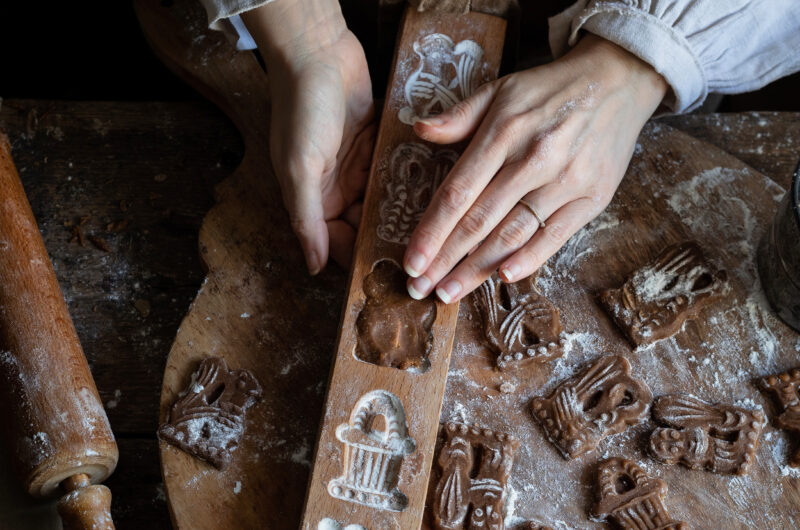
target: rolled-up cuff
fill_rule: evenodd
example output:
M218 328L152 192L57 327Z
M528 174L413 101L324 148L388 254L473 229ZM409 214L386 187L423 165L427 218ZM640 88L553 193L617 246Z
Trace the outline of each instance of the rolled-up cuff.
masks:
M551 49L556 57L562 55L577 42L581 30L588 31L620 46L649 64L665 78L671 89L662 103L676 113L688 112L700 106L708 95L708 83L699 60L691 49L687 40L670 26L652 15L632 7L619 4L586 6L585 0L575 4L565 11L550 19L550 35Z
M206 10L210 29L223 32L231 43L235 43L238 50L250 50L258 47L240 17L241 13L263 6L273 0L200 0Z

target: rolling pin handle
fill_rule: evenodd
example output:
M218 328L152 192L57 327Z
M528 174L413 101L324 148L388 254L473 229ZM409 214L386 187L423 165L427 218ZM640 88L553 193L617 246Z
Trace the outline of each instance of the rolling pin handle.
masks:
M114 530L114 525L110 514L111 496L110 489L103 485L92 485L89 476L85 474L76 474L64 480L60 485L66 494L58 502L57 508L62 520L64 530Z

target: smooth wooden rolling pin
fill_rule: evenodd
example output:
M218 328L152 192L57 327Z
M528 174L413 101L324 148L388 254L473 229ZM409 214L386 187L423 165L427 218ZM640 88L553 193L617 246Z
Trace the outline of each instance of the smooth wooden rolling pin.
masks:
M41 236L12 160L8 138L0 131L0 415L3 421L2 434L8 438L16 472L26 490L35 497L61 496L57 505L65 530L89 529L106 530L114 528L110 513L111 494L107 487L96 484L113 473L118 457L118 449Z
M433 192L450 170L464 146L438 146L421 141L412 131L414 120L439 113L470 94L481 84L497 77L507 23L502 18L476 13L462 15L421 13L408 9L403 21L371 168L348 293L302 523L304 530L324 530L359 525L371 529L418 529L421 524L459 305L445 305L432 299L414 301L406 293L402 259L408 237L420 218Z

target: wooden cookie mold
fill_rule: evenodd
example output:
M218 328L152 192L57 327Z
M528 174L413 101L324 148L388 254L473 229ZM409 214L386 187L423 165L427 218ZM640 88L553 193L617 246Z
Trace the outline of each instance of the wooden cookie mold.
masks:
M796 368L787 372L767 377L759 381L762 387L773 395L778 405L780 413L776 420L776 425L780 428L792 432L800 439L800 368ZM789 460L789 465L800 468L800 449L797 449Z
M508 434L465 424L450 422L444 428L446 440L437 460L443 473L437 484L433 503L434 527L438 530L504 530L503 516L507 484L513 464L514 454L520 444L514 437Z
M599 465L597 477L597 501L592 511L592 517L599 520L610 520L622 530L688 530L689 526L685 522L672 521L663 503L668 488L664 481L648 477L641 468L630 460L619 458L613 458L603 462Z
M670 246L652 262L638 270L618 289L610 289L601 293L600 302L629 340L636 346L646 344L671 336L678 331L686 320L693 318L705 307L723 296L729 289L726 272L717 269L708 261L697 243L690 241Z
M323 518L380 528L419 528L423 518L451 352L458 316L458 304L447 304L431 299L415 301L407 294L402 266L406 242L436 190L454 164L464 144L443 147L423 142L408 123L448 108L483 82L497 76L506 24L503 19L474 12L459 15L423 14L407 7L400 32L395 59L374 150L341 325L301 526L305 530L313 530ZM475 62L474 52L481 49L480 60ZM371 407L385 411L376 416ZM377 423L365 418L376 417Z
M543 362L562 355L565 342L562 331L558 309L535 288L535 278L531 277L514 283L503 282L494 274L471 295L471 300L480 314L486 343L497 355L497 368L504 369L532 360Z
M746 474L753 461L762 430L767 422L763 411L722 404L710 404L693 396L683 395L666 395L656 399L653 406L653 417L658 423L669 426L656 428L650 437L649 450L656 459L669 464L682 464L692 469L703 469L722 474Z
M158 434L159 438L198 458L207 461L219 469L225 469L231 462L232 454L238 446L244 431L245 415L247 409L259 399L262 393L261 386L249 370L229 370L225 361L219 357L208 357L201 362L189 385L171 408L166 422L159 427Z
M604 437L621 432L631 425L639 423L645 415L652 396L646 384L630 375L630 366L627 360L619 356L608 356L595 361L580 374L561 383L548 398L538 397L534 399L531 406L534 419L542 426L549 440L555 445L565 458L574 458L593 450Z

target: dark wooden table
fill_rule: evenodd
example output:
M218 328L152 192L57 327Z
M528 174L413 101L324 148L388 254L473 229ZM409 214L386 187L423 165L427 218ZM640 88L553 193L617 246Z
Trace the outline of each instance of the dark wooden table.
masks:
M204 276L197 252L197 231L205 213L213 203L213 186L234 170L244 152L237 132L220 111L202 102L174 103L66 102L14 100L1 102L0 126L11 138L14 157L120 446L120 460L116 473L106 482L114 494L113 511L118 528L170 528L170 523L160 474L156 430L163 369L174 335ZM730 152L785 187L800 155L800 113L701 114L660 120Z

